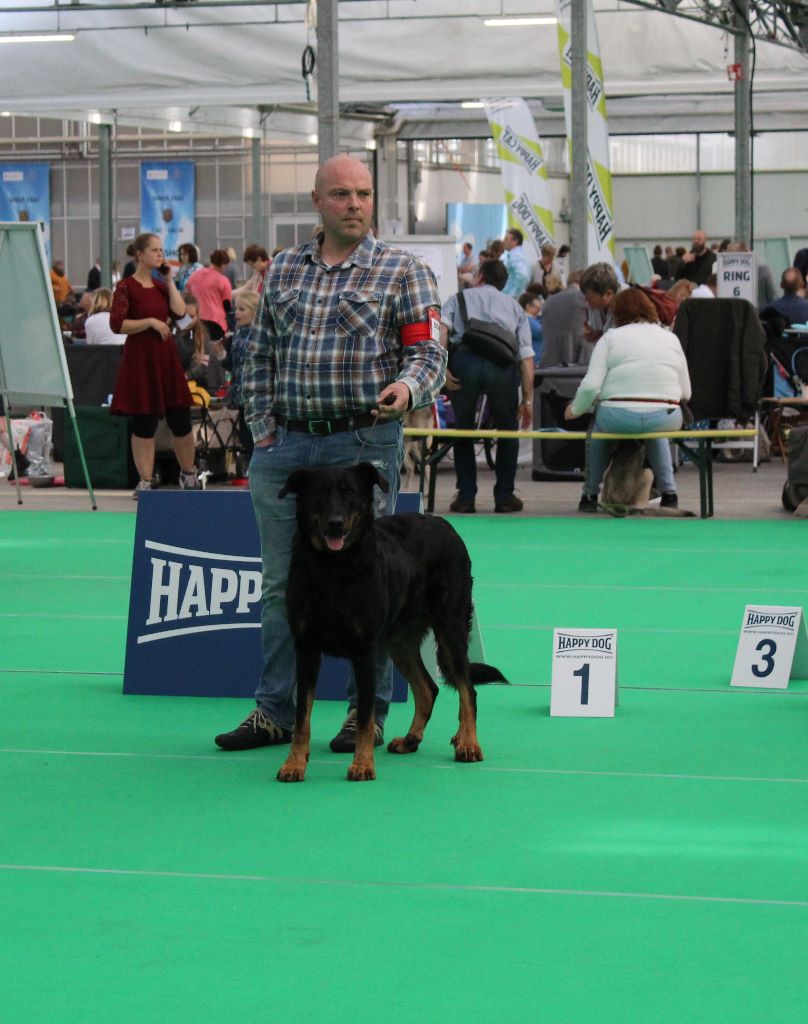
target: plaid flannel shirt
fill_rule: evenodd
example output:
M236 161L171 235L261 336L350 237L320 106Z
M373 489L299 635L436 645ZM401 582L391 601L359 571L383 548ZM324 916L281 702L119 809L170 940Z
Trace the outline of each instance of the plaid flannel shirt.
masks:
M256 442L270 436L275 430L275 413L291 419L332 419L363 413L377 406L377 396L390 382L403 381L411 391L413 408L430 403L445 380L446 352L436 339L403 345L399 334L404 325L427 321L428 310L441 307L436 282L430 268L410 254L381 243L369 233L345 261L331 268L322 261L319 239L297 248L280 252L267 272L242 380L247 420Z

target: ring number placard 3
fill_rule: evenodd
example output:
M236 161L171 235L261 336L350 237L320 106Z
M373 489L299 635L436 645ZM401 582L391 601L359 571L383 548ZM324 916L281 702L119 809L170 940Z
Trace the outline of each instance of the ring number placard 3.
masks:
M730 685L760 688L786 688L790 678L808 679L808 633L802 607L746 605Z
M617 657L617 631L605 629L554 629L550 716L613 717L618 700Z

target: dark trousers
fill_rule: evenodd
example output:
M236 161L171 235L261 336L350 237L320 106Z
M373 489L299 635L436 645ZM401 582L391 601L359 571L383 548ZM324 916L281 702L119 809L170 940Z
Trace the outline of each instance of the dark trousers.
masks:
M460 429L475 429L475 409L482 394L488 398L489 427L504 430L518 430L518 397L519 371L517 366L501 367L472 353L462 346L451 351L449 357L449 370L461 381L460 391L450 391L450 399L455 415L455 428ZM495 453L495 476L494 501L504 500L513 495L519 448L519 439L497 439ZM454 460L459 498L464 501L473 502L477 491L474 441L470 439L456 439L454 445Z

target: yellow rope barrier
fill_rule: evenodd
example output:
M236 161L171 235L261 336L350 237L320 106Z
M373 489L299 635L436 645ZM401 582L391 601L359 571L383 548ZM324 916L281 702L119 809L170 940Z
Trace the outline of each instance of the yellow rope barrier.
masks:
M444 438L518 438L550 440L585 440L588 434L583 431L568 431L557 429L530 431L515 431L484 429L460 430L452 428L416 428L404 427L404 435L408 437L421 438L427 437ZM644 439L667 438L675 440L694 439L754 439L757 430L750 428L732 428L723 430L717 429L672 431L625 434L594 432L590 435L594 440Z

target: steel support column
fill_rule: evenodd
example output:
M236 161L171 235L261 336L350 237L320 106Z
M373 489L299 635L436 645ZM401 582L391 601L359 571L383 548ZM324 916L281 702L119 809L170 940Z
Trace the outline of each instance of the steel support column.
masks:
M268 240L266 236L263 215L262 192L262 139L254 136L251 140L252 193L252 231L254 243L268 247Z
M339 152L339 76L338 53L338 7L337 0L318 0L317 9L317 84L318 140L319 162L322 163Z
M752 113L752 84L750 78L750 36L747 25L749 4L747 0L735 0L736 22L739 31L734 40L735 63L740 66L740 77L735 83L735 238L752 246L752 137L751 129Z
M112 169L112 153L111 134L112 126L108 124L99 124L99 239L100 245L99 256L101 263L101 285L106 288L111 288L112 280L111 276L113 256L112 184L113 180Z

